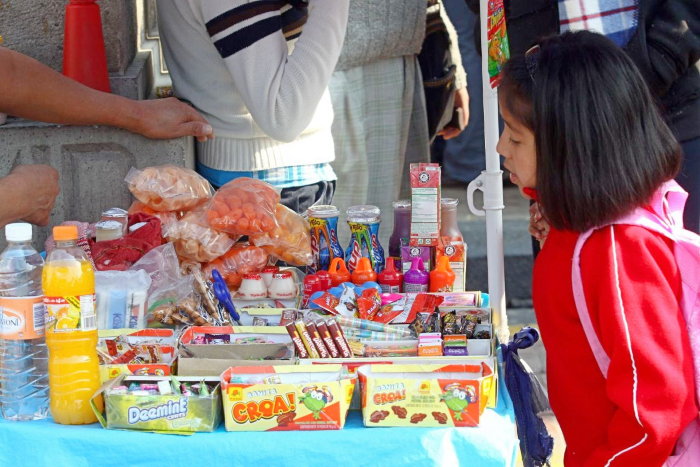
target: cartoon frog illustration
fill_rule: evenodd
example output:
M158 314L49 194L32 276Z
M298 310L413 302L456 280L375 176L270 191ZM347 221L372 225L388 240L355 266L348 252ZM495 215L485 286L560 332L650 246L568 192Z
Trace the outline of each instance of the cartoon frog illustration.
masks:
M303 395L300 400L313 414L314 420L321 420L320 414L323 410L325 406L333 401L333 397L328 387L324 386L319 390L317 386L310 386L304 388L302 391Z
M466 410L470 403L475 403L477 399L475 388L472 386L461 387L460 383L452 383L444 386L444 393L441 397L441 399L454 414L455 420L460 421L462 420L462 415L466 413Z

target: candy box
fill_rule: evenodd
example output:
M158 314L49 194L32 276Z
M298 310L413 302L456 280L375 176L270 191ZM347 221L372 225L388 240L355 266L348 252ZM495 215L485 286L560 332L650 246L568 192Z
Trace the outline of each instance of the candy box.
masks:
M441 237L435 251L435 264L439 263L441 257L448 256L450 263L450 267L455 274L455 280L453 288L453 292L465 292L465 284L467 260L467 246L465 242L452 240L448 237Z
M410 246L437 246L440 232L441 214L441 168L439 164L421 164L410 164L411 202L412 200L410 234Z
M154 376L168 376L172 374L176 365L178 353L177 348L177 339L174 331L170 329L148 329L137 331L130 329L117 329L113 330L98 330L98 348L105 354L109 354L108 345L120 354L125 352L124 343L136 346L156 345L161 361L157 363L128 363L120 364L100 363L100 376L102 384L121 375ZM109 340L113 342L108 344Z
M343 428L356 383L356 376L348 373L346 367L339 365L326 365L322 366L280 366L234 367L227 370L221 375L221 384L223 400L225 427L227 431L267 431L314 430L338 430Z
M361 388L363 423L368 427L398 426L421 427L461 427L478 426L480 417L487 405L490 392L495 383L493 368L484 362L476 364L414 365L366 365L358 369Z
M284 319L294 321L299 313L299 310L292 308L240 308L238 311L240 315L240 323L244 326L281 326Z
M295 365L295 350L291 338L284 327L276 326L246 326L212 327L190 327L181 336L179 345L180 355L178 366L178 375L193 376L210 376L219 375L228 368L232 366L242 366L259 365L263 360L270 365Z
M191 434L195 432L213 432L221 422L221 394L218 378L204 378L205 381L216 385L208 396L193 395L187 396L173 394L159 395L109 394L112 388L123 385L128 386L133 383L151 383L156 384L160 381L170 382L170 377L142 377L121 375L115 379L107 382L98 390L91 400L91 406L103 428L179 434ZM200 383L202 378L182 378L177 379L181 382ZM100 410L96 404L96 400L101 394L104 398L104 411Z
M424 267L425 271L430 271L433 269L434 261L434 248L423 246L410 246L407 239L401 239L401 261L402 273L405 274L410 268L414 257L419 257L423 259Z

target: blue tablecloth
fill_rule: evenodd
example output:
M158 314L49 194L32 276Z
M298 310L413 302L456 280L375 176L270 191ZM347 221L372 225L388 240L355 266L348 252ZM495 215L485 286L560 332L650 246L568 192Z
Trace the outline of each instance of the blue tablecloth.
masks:
M335 431L254 433L250 432L227 433L222 425L215 433L198 433L191 436L166 435L102 429L99 424L84 426L60 426L49 420L30 422L16 422L0 421L0 466L132 466L172 466L212 467L217 465L250 466L348 465L354 467L383 465L458 466L514 466L518 447L512 402L500 377L498 407L485 410L479 428L364 428L360 412L350 411L344 430Z

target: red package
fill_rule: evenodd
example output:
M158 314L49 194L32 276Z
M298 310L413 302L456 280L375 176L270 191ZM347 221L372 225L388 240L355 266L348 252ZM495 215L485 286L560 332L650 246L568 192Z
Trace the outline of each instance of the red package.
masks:
M395 308L394 304L388 304L380 308L381 309L373 316L372 320L379 323L388 324L397 317L403 312L403 308Z
M237 243L224 255L204 265L203 270L211 280L213 269L217 269L232 290L237 290L241 284L243 275L254 273L258 273L268 264L269 258L269 254L265 249L249 245L248 243Z
M235 236L250 235L273 231L278 225L276 218L276 209L281 197L271 185L261 181L244 177L233 180L219 189L207 208L207 215L210 225L217 230L225 232Z
M374 317L381 307L381 298L377 290L372 288L363 291L361 297L357 299L358 312L361 319L373 320Z
M158 218L142 213L138 213L129 218L129 226L139 223L145 222L145 225L120 239L100 242L95 242L90 239L89 243L96 270L104 271L125 271L152 249L161 245L161 224Z
M409 315L405 322L412 323L415 319L418 313L423 313L432 314L435 310L444 300L444 296L440 296L421 293L416 298L411 308Z
M338 314L336 307L340 304L340 300L329 293L325 292L322 296L312 301L312 302L320 307L324 310L334 315Z

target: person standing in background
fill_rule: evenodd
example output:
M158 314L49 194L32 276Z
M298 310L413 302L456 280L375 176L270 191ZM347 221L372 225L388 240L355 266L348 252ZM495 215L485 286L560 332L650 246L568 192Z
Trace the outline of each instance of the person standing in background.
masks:
M378 205L382 213L382 226L380 230L380 242L386 245L393 228L392 202L409 194L408 168L410 163L429 162L429 137L423 81L417 59L425 37L428 1L422 0L350 0L348 30L338 63L331 79L330 88L335 118L332 129L335 144L336 160L331 164L339 178L334 203L343 214L349 206L364 204ZM450 30L452 62L457 65L455 106L461 106L468 116L468 99L465 74L461 64L456 35L444 12L444 8L440 8L442 18ZM343 245L349 243L349 233L340 229L340 240Z

